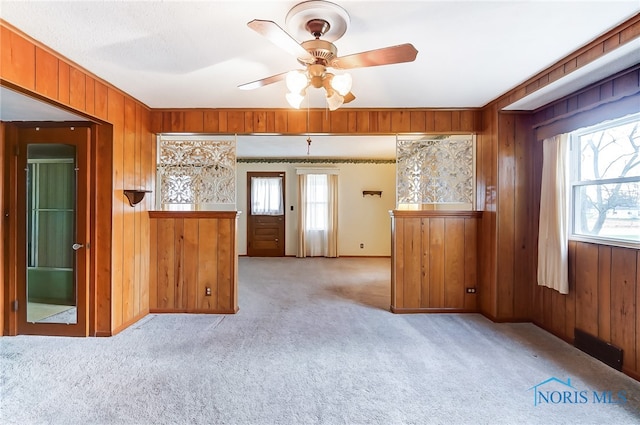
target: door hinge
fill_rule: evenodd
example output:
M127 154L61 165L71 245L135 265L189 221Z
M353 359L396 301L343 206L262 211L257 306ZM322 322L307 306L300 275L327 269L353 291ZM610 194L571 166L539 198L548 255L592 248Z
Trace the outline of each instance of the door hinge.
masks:
M17 312L18 311L19 303L17 299L15 300L14 300L12 304L14 305L12 307L14 312Z

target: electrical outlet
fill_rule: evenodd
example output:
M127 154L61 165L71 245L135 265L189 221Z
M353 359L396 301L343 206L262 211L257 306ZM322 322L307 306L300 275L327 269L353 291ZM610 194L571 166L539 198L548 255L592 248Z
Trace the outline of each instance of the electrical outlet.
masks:
M360 248L363 249L364 247L364 243L360 243Z
M211 289L210 287L206 287L205 290L205 296L211 296Z
M473 294L477 293L476 292L476 288L474 287L470 287L466 288L466 293Z

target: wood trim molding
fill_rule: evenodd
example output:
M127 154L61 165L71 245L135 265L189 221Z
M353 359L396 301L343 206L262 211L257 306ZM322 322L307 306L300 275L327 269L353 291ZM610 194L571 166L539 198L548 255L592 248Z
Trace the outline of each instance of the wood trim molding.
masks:
M626 21L569 55L507 92L485 105L486 107L495 102L500 110L501 109L550 84L570 74L580 68L609 53L619 47L635 39L640 37L640 12Z
M393 210L389 212L392 217L417 218L435 218L446 217L469 218L481 218L483 213L482 211L478 211L438 210Z
M149 211L149 218L165 219L169 218L188 219L213 218L234 219L242 212L234 211Z

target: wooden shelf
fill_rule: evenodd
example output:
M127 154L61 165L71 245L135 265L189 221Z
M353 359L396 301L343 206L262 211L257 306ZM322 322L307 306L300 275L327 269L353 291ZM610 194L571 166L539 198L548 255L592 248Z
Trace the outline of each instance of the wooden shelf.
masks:
M372 190L363 190L362 193L364 198L365 195L369 195L373 196L376 195L380 197L381 197L382 193L382 191Z
M129 202L132 207L136 205L141 202L144 198L146 193L151 193L151 191L149 190L124 189L123 191Z

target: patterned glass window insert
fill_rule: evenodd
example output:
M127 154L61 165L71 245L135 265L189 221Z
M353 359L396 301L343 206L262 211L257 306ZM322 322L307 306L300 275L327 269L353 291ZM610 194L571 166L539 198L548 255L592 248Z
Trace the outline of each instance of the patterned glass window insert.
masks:
M473 205L474 200L474 147L472 135L464 138L449 138L426 140L397 140L397 204L461 203Z
M213 204L235 204L236 200L235 175L236 162L235 149L235 140L183 140L161 139L159 144L158 175L160 186L160 202L162 206L173 204L188 204L192 205Z

